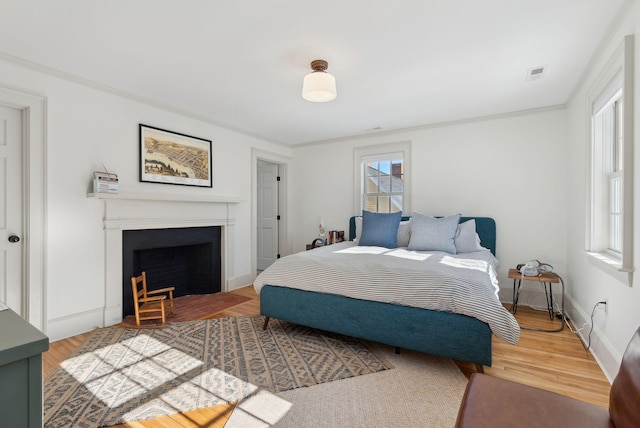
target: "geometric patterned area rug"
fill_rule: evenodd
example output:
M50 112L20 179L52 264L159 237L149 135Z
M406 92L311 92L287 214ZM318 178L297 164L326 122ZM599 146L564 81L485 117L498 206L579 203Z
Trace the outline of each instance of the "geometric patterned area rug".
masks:
M191 321L171 324L165 328L147 330L113 327L99 329L44 382L44 427L99 427L152 418L195 409L240 401L263 390L274 393L382 371L393 367L388 361L375 353L364 341L272 319L267 330L262 330L263 319L260 315Z

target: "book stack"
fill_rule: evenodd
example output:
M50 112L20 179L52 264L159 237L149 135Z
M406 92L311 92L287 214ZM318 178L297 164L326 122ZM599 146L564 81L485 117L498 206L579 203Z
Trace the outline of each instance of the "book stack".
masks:
M332 230L334 231L329 231L327 235L327 244L329 245L340 242L344 241L344 231L340 231Z
M105 172L94 172L93 189L93 193L118 193L118 178L117 174Z

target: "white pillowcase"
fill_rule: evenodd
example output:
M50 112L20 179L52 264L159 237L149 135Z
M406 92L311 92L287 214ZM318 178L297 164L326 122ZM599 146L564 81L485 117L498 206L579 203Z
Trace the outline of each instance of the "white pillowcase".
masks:
M409 244L411 233L411 222L408 220L404 221L401 221L399 225L397 237L397 247L407 247Z
M360 237L362 230L362 218L361 216L357 216L356 218L355 216L355 237L354 242L357 246L358 245L360 238Z
M457 251L457 253L466 253L483 250L483 248L480 244L480 238L476 231L476 224L474 219L472 219L459 224L458 223L457 231L454 239L454 243Z

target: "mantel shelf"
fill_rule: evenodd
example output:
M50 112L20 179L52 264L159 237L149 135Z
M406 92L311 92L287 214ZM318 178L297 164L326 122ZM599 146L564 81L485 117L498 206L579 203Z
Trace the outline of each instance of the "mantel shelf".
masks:
M107 200L128 200L151 201L187 202L204 203L229 203L233 204L246 202L246 200L242 198L234 196L202 196L186 194L141 194L119 193L87 193L87 197L91 198Z

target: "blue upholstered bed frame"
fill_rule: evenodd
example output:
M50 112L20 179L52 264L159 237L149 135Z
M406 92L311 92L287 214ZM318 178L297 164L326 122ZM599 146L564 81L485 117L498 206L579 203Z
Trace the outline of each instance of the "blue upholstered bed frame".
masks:
M473 363L481 370L481 366L491 366L492 360L491 331L487 324L474 318L458 314L363 300L329 294L294 289L269 285L265 285L260 292L260 311L263 316L275 318L306 326L413 350ZM461 217L460 222L474 218L482 246L491 250L495 256L496 238L495 222L492 218L482 217ZM355 217L350 218L350 239L355 239Z

